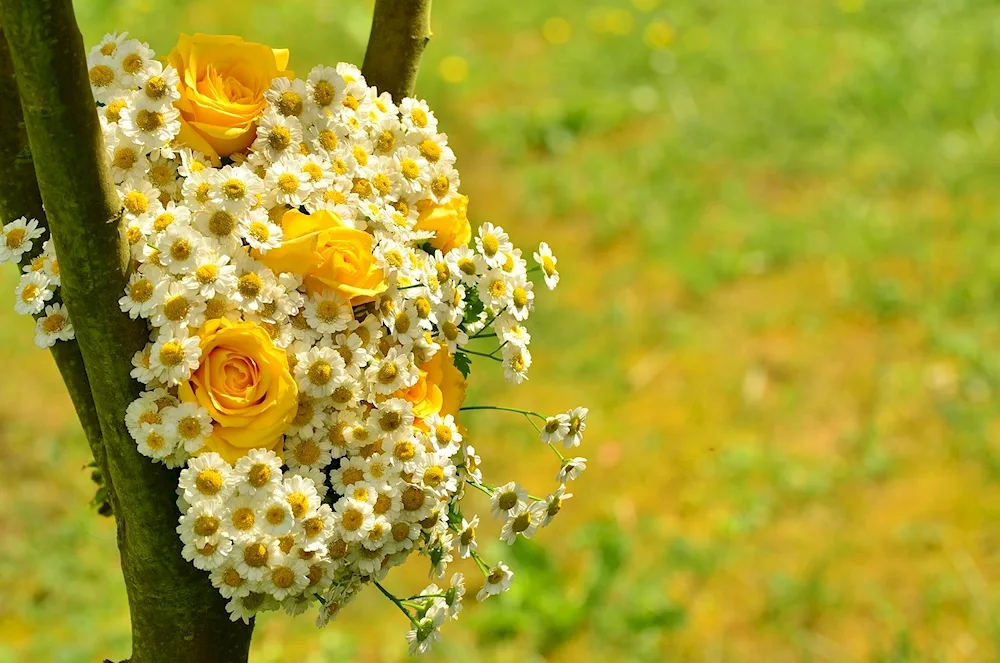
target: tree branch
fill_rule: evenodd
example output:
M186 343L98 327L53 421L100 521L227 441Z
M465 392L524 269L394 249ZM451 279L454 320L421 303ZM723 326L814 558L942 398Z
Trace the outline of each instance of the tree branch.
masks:
M388 91L396 101L413 94L421 56L431 36L430 23L431 0L376 0L372 25L363 65L362 72L368 84L376 86L380 91Z
M69 0L0 0L0 17L10 45L37 181L60 263L63 297L74 325L98 415L113 489L110 496L117 521L119 546L132 619L133 663L180 661L246 662L252 627L228 619L223 598L210 584L206 575L181 558L176 528L178 513L174 498L178 474L140 455L124 424L124 411L140 388L130 377L132 355L146 343L147 327L120 312L117 301L126 284L128 252L122 231L120 203L110 175L97 114L89 86L83 42Z
M48 225L42 206L20 103L20 98L13 66L6 38L0 25L0 118L4 119L0 131L0 223L24 216L37 219L44 228ZM95 460L107 486L109 482L99 422L79 346L75 341L58 342L51 350L73 404ZM41 242L21 261L21 266L28 264L41 250Z

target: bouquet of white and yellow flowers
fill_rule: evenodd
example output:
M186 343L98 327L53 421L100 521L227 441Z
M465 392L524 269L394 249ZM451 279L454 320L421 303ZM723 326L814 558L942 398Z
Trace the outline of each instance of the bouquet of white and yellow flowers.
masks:
M132 376L146 387L126 412L126 423L142 455L180 470L176 493L184 558L209 574L235 620L280 607L295 615L317 602L323 625L371 582L408 615L411 651L425 652L445 619L457 617L465 589L462 573L406 599L393 596L379 582L414 550L429 557L434 580L444 579L453 557L472 558L484 576L479 600L508 589L513 573L504 563L484 560L477 548L478 517L462 511L461 500L467 487L487 493L505 542L532 535L556 516L586 461L560 452L580 445L588 410L581 407L553 416L511 408L463 405L472 355L500 363L508 382L522 383L532 362L526 323L534 304L533 273L551 290L559 281L555 257L543 242L531 267L501 227L484 222L473 235L453 152L426 102L377 92L353 65L316 66L302 79L287 70L288 53L228 36L185 35L163 62L144 43L113 33L89 52L88 70L135 267L120 300L121 311L148 322L149 342L134 358ZM462 410L499 409L523 414L559 463L553 491L538 498L516 483L489 484L459 418ZM43 347L74 337L72 323L58 296L59 270L53 247L49 243L25 268L16 292L18 312L37 316L36 341ZM37 221L21 218L2 226L0 261L17 261L44 237Z

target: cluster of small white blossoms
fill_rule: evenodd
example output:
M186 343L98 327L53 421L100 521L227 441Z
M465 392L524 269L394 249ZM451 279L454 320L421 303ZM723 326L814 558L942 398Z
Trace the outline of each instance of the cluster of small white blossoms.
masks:
M43 241L41 253L33 249L46 232L37 220L21 217L3 225L0 231L0 264L8 263L19 264L24 263L20 280L15 290L15 311L20 314L36 316L34 341L41 349L50 347L60 340L72 340L75 334L68 312L62 303L58 301L60 278L59 266L51 239Z
M149 324L150 342L133 360L133 375L146 389L128 408L125 421L141 453L172 467L182 467L178 489L183 557L209 573L235 621L280 607L296 615L318 600L322 626L371 582L408 615L412 652L424 652L439 636L439 625L459 612L465 587L461 572L452 575L446 588L432 584L415 597L396 598L379 581L414 550L430 558L432 578L444 579L453 557L472 558L485 577L479 600L508 589L513 574L504 563L487 563L477 550L478 515L467 520L459 504L467 484L489 495L505 541L531 536L556 515L586 460L564 456L555 446L577 447L586 426L586 408L551 417L523 411L559 459L558 488L542 499L514 483L497 487L484 482L479 457L452 414L418 417L403 394L420 380L420 367L442 352L467 376L471 354L501 363L508 382L522 383L532 362L525 322L535 303L530 273L538 272L551 290L559 280L555 257L543 242L530 269L501 227L483 223L474 241L443 252L427 243L435 233L415 228L422 208L447 205L459 193L455 156L426 103L406 97L399 105L367 84L353 64L314 68L305 79L274 79L251 147L214 168L206 157L178 144L178 72L157 60L147 45L120 35L108 35L89 53L88 64L113 174L124 206L126 233L136 267L120 301L121 310ZM231 463L209 448L215 424L206 408L177 394L203 361L200 332L207 322L223 319L257 324L286 356L298 389L298 409L278 449L252 449ZM335 290L307 288L301 275L269 269L266 254L283 244L282 216L291 209L311 215L324 210L346 226L372 235L374 257L387 287L370 301L356 306ZM39 290L52 287L54 258L48 253L37 278Z

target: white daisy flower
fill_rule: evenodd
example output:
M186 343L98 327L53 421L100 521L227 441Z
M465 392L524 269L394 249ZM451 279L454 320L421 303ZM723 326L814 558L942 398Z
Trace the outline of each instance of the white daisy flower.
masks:
M537 252L533 253L534 260L538 263L542 270L546 286L551 290L555 288L559 281L559 274L556 267L557 259L552 253L547 243L541 242Z
M183 558L191 562L197 569L210 571L224 564L233 549L233 541L228 538L219 536L200 546L194 542L184 545L181 552Z
M478 546L476 535L476 529L479 524L479 516L475 515L470 522L463 517L461 525L457 536L459 553L460 557L464 559L470 556L477 550Z
M202 250L198 255L193 267L183 278L186 285L206 300L211 300L218 295L228 293L237 287L236 267L231 264L229 255L208 250Z
M32 250L34 241L41 237L45 232L36 219L29 220L25 217L21 217L4 225L0 234L0 264L20 261L22 255Z
M334 507L336 523L336 530L338 535L348 542L360 541L368 535L374 523L373 506L365 502L347 498L343 498L336 503Z
M511 514L524 507L527 502L528 496L527 491L521 486L514 482L510 482L496 488L491 497L491 512L494 517L508 519Z
M484 585L477 594L477 600L481 602L492 596L505 592L509 589L513 579L513 572L501 561L486 574Z
M586 459L581 457L576 457L563 461L561 469L556 476L556 480L561 483L566 483L579 477L586 468Z
M484 223L479 229L475 242L476 249L482 256L488 266L498 268L502 266L506 259L504 254L512 251L513 247L506 232L500 227L489 223Z
M569 430L569 417L566 413L546 418L545 423L540 432L540 438L543 443L548 444L553 444L562 442Z
M225 503L235 487L235 477L231 466L217 453L210 452L191 458L186 468L181 471L178 486L181 494L188 503L193 505L201 501L215 501L219 503Z
M295 522L291 507L285 500L278 496L274 496L263 505L260 510L262 517L259 522L262 531L269 536L280 537L290 533Z
M544 517L540 526L547 526L556 515L560 512L563 502L573 497L573 493L566 493L566 486L561 484L558 489L547 497L544 503L546 508Z
M260 208L251 211L239 221L239 233L249 246L262 254L281 245L283 236L282 228L269 220L266 212Z
M177 438L172 436L166 428L160 424L144 424L140 426L139 433L136 439L139 453L154 459L161 459L165 458L173 453L177 445Z
M42 311L46 302L52 298L54 291L53 285L43 270L39 272L30 272L22 276L15 291L16 300L14 308L17 313L24 315L35 315Z
M205 446L205 442L212 434L213 427L211 417L206 409L192 402L185 402L173 407L165 408L162 412L164 426L178 441L185 451L192 454L197 453Z
M281 485L275 493L288 503L296 520L300 520L313 514L320 505L320 500L314 482L304 477L292 475L285 477Z
M252 148L271 162L275 162L284 156L298 153L300 145L303 141L303 133L301 125L297 118L283 116L273 110L268 109L262 116Z
M44 309L44 315L36 320L34 341L39 348L50 348L59 340L70 340L76 337L67 309L61 304L46 305Z
M507 343L502 349L504 373L505 379L512 384L520 384L527 379L527 370L531 366L532 360L531 354L527 347L522 346L515 344Z
M195 369L199 366L201 358L200 338L196 336L188 337L175 337L169 334L164 334L153 345L150 352L150 370L164 383L172 385L188 378Z
M263 586L266 591L279 601L300 593L309 585L309 568L305 561L295 556L289 555L279 555L270 565L268 574L264 578Z
M344 372L343 360L333 348L317 346L296 355L296 363L294 371L295 377L300 389L309 395L318 398L329 396L333 391L336 385L335 378Z
M414 384L419 377L416 367L412 363L409 356L400 352L395 348L391 348L386 356L371 363L365 371L365 377L373 393L381 395L387 395Z
M305 303L304 314L310 326L317 331L324 334L330 334L346 330L354 319L353 312L350 302L337 292L331 290L324 292L315 292Z
M282 482L281 460L273 451L261 449L253 449L246 455L237 460L235 467L236 484L240 495L254 495L259 492L263 494L268 494L276 489Z
M202 546L217 539L220 535L227 536L225 529L225 509L220 503L213 501L201 501L191 506L179 519L179 524L176 529L183 543L187 544L192 542L198 546Z
M501 540L512 546L519 533L526 539L532 537L544 520L547 507L545 502L532 502L531 504L519 506L516 511L512 512L504 523L501 532Z
M588 413L588 409L583 407L576 407L563 415L567 418L568 424L567 434L563 441L564 445L567 449L579 446L582 440L582 436L586 428L586 418Z
M212 186L209 195L209 199L215 206L237 216L249 211L258 201L258 197L264 194L265 188L262 181L251 169L244 165L226 165L219 169L211 169L207 177Z

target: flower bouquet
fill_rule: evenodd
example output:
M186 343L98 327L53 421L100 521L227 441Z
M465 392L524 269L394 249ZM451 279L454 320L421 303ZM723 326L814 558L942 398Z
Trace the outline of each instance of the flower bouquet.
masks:
M476 538L481 517L463 512L462 499L468 488L486 493L505 542L530 537L558 514L585 462L558 450L576 448L586 427L586 408L549 416L525 410L464 404L472 357L501 364L507 382L521 383L532 363L526 324L535 302L534 275L551 290L560 281L555 258L543 242L529 264L501 227L485 222L473 234L454 153L428 104L415 98L396 99L368 85L355 65L317 66L302 78L287 69L289 53L229 36L184 35L165 60L158 60L147 44L112 33L90 50L86 66L120 203L133 267L119 302L121 311L148 324L148 344L134 356L132 375L145 389L127 409L125 422L140 454L177 469L178 531L184 559L208 573L234 621L279 608L296 615L316 605L322 626L371 583L407 614L411 652L424 652L438 636L441 623L458 615L466 588L462 573L447 574L453 557L472 558L483 575L479 601L508 589L514 573L503 563L482 558ZM487 481L460 414L478 408L521 413L555 454L554 489L537 498L515 482L497 485ZM15 295L17 312L36 316L36 343L43 348L74 337L73 323L59 298L60 264L50 240L26 265ZM434 581L416 596L396 597L381 584L389 570L415 552L428 557ZM21 218L2 226L0 261L21 262L45 236L37 220Z

